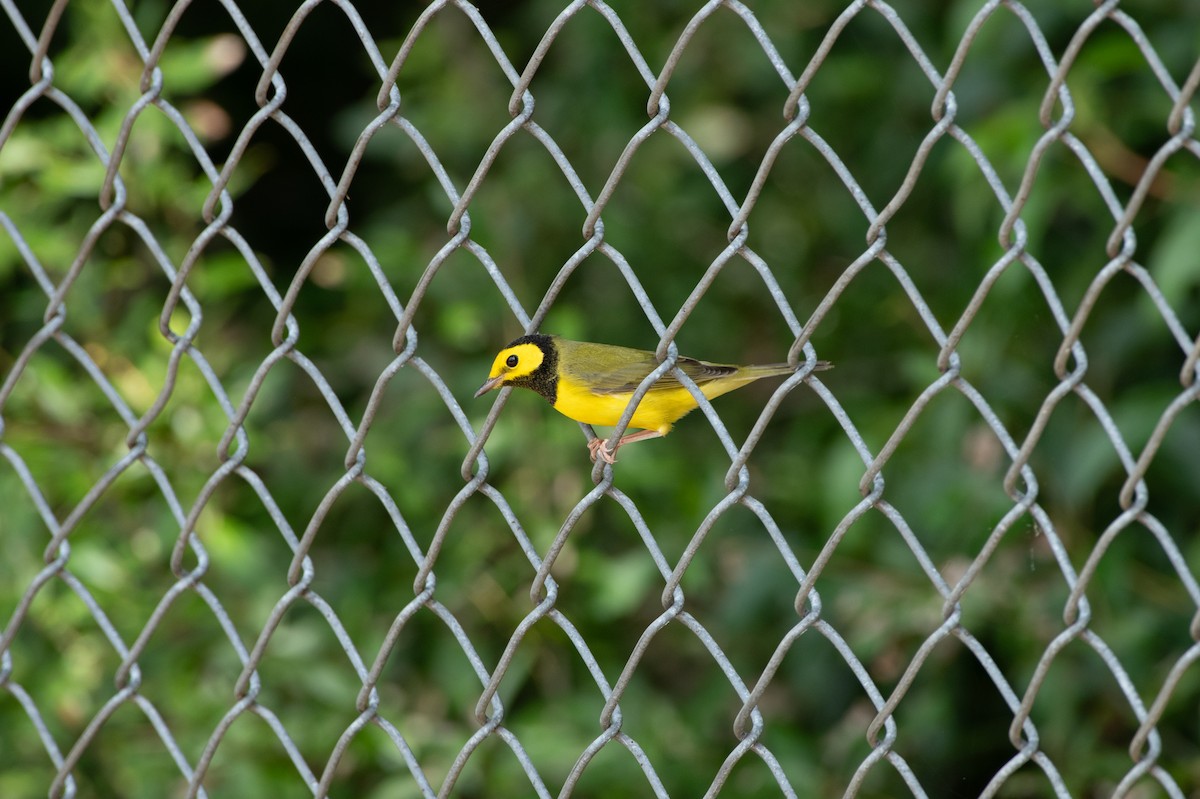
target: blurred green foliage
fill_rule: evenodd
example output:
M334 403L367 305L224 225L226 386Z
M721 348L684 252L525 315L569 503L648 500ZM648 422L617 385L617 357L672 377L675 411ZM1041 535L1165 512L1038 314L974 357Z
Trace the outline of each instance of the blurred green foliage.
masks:
M895 194L931 124L932 88L885 18L868 9L852 20L809 86L810 127L833 147L878 210ZM1001 486L1009 459L971 402L951 389L927 408L885 469L886 493L947 581L957 581L1013 503ZM605 239L628 259L660 317L668 322L725 244L729 215L687 150L660 130L639 149L604 214ZM894 275L875 261L848 286L811 341L837 368L823 378L874 453L937 373L938 345ZM697 141L739 201L778 131L788 90L741 19L723 9L698 29L669 86L672 119ZM942 617L942 601L897 529L873 510L851 525L817 584L823 610L886 696ZM657 635L622 701L623 728L645 751L672 796L701 796L733 746L738 697L695 635L674 623ZM76 359L53 342L33 356L1 409L0 442L18 453L60 520L127 451L127 426ZM969 152L947 137L934 147L911 196L888 227L888 244L944 331L951 329L1002 250L996 236L1004 214ZM566 25L534 79L535 121L557 141L594 197L645 117L647 87L604 18L587 8ZM157 325L171 283L135 229L108 227L68 295L65 325L137 416L148 411L162 390L171 349ZM932 795L975 795L1012 756L1009 709L972 653L953 638L937 646L897 711L897 749ZM868 224L833 168L799 136L784 146L750 218L749 245L766 260L802 321L864 248ZM763 701L764 739L800 796L839 796L865 756L873 706L830 641L811 630L795 643ZM0 206L54 282L62 280L95 219L104 170L74 121L48 99L36 101L0 148ZM756 516L737 506L719 518L683 579L687 610L710 631L749 685L797 619L795 579ZM69 568L129 645L175 581L168 564L180 524L150 469L136 463L119 477L71 535ZM816 394L801 388L786 398L750 463L751 485L805 568L858 501L864 465ZM511 85L464 14L448 8L428 24L398 79L403 113L425 136L461 191L508 116ZM557 165L532 135L507 142L470 207L471 229L529 312L578 247L585 215ZM610 683L661 608L662 581L626 511L608 498L586 511L557 562L558 608L580 631ZM1147 704L1188 645L1194 604L1152 534L1136 524L1113 541L1088 592L1095 632L1112 649ZM311 548L314 583L368 663L411 596L417 567L377 497L355 484L337 500ZM29 690L61 751L67 752L110 696L120 659L68 583L53 578L36 596L12 644L10 681ZM1108 21L1089 38L1067 80L1076 112L1070 131L1090 150L1122 201L1167 134L1170 101L1127 33ZM1141 285L1118 274L1083 329L1087 381L1136 456L1179 388L1183 354ZM1019 443L1057 379L1051 367L1062 336L1039 284L1020 266L1008 269L989 293L959 346L963 373ZM392 381L366 440L367 472L390 492L419 545L427 547L456 493L468 444L428 380L407 367ZM339 243L322 255L297 299L298 349L318 366L355 423L392 352L396 319L358 253ZM380 712L396 724L436 789L473 731L480 682L444 621L425 609L408 622L379 685ZM247 419L248 459L297 536L344 469L347 439L308 375L286 359L271 369ZM1062 623L1067 586L1034 520L1025 516L1007 533L962 602L963 620L1020 694ZM415 144L393 126L373 138L350 191L351 231L369 243L403 302L447 236L448 201ZM1057 657L1032 713L1045 750L1077 796L1107 795L1130 766L1127 748L1138 722L1104 662L1080 640ZM168 608L139 660L141 688L193 764L232 703L241 663L203 596L188 590ZM1003 9L981 29L955 86L957 118L1013 193L1043 132L1037 113L1049 79L1021 22ZM564 632L546 619L529 631L500 689L510 727L555 793L578 755L598 734L602 696ZM350 722L360 683L321 613L302 601L284 616L261 665L261 705L275 713L316 775ZM379 80L343 12L328 3L315 9L284 57L285 111L306 133L336 179L361 130L374 116ZM492 669L530 605L531 565L489 499L472 496L453 520L436 568L437 594ZM232 176L233 219L281 293L323 233L328 196L288 132L271 122L256 132ZM540 553L592 484L581 435L531 395L513 396L488 443L491 484L502 492ZM217 6L189 9L162 57L163 97L181 110L218 166L252 115L260 66ZM197 527L210 561L202 579L249 648L287 587L291 551L253 487L232 477L210 499ZM1093 410L1071 395L1056 410L1032 460L1043 505L1078 570L1119 508L1124 470ZM700 413L665 440L625 450L615 476L673 566L705 516L725 495L726 456ZM461 249L448 259L416 313L419 348L478 425L489 404L469 399L497 348L521 330L476 258ZM1023 215L1029 243L1071 315L1103 263L1112 217L1079 160L1060 142L1048 148ZM204 314L196 343L236 405L269 352L275 312L238 250L218 237L187 278ZM108 148L139 94L142 62L108 3L72 2L50 46L57 86L77 103ZM201 209L211 186L173 123L153 108L139 115L121 170L128 202L176 267L205 225ZM1183 154L1170 159L1136 220L1137 254L1188 332L1200 326L1197 162ZM681 351L719 361L780 361L793 338L754 269L736 258L723 271L678 336ZM228 419L199 370L185 358L168 405L150 428L148 452L166 472L185 514L215 469ZM74 770L83 796L178 796L180 773L137 706L125 704L102 728ZM658 337L612 262L592 255L566 284L543 329L574 337L652 348ZM245 714L221 741L205 784L211 797L308 796L308 790L265 720ZM1195 567L1200 421L1192 407L1177 419L1148 474L1149 508ZM41 568L49 533L15 468L0 465L0 618L9 619ZM0 377L42 326L47 301L11 238L0 235ZM333 785L338 796L418 797L404 761L381 730L369 726L353 740ZM0 797L42 795L54 771L20 703L0 692ZM752 8L794 76L805 68L843 6L763 0ZM1200 677L1189 670L1160 722L1161 763L1188 793L1200 790ZM895 8L938 69L946 69L979 2L898 3ZM612 3L653 71L659 69L699 3ZM521 70L562 4L539 0L479 5L510 60ZM1126 3L1178 83L1195 59L1196 25L1166 4ZM468 761L455 797L531 795L517 759L493 736ZM632 755L610 743L587 769L576 796L651 795ZM356 4L388 62L421 11L417 4ZM1060 55L1092 4L1028 2L1053 52ZM10 99L26 90L27 52L10 25L0 24L0 86ZM717 405L736 442L746 437L772 388L753 386ZM751 754L732 771L726 796L779 796L773 775ZM270 51L292 10L270 2L241 8ZM1003 796L1049 796L1048 781L1029 765L1009 780ZM907 794L894 769L874 767L860 796ZM171 4L145 0L132 13L151 41Z

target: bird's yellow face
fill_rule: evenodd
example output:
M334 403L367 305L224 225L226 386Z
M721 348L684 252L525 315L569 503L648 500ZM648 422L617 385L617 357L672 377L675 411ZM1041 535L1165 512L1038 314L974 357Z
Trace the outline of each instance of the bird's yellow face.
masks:
M475 398L507 384L524 384L530 376L542 366L546 358L546 352L537 344L527 342L516 343L500 351L494 361L487 380L476 393Z

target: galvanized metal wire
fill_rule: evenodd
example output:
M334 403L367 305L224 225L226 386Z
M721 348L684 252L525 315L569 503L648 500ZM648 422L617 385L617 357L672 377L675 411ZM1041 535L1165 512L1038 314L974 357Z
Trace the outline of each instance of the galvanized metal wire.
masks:
M54 777L44 788L52 798L80 795L78 764L106 723L126 707L143 713L178 771L181 796L208 796L206 777L239 717L263 720L313 797L336 793L338 768L353 740L370 725L383 732L408 771L414 795L449 796L485 741L501 741L521 766L531 795L571 797L599 752L615 746L629 751L645 781L629 790L668 796L658 764L622 724L627 690L665 629L681 628L695 636L738 700L724 763L693 764L714 774L705 796L736 795L729 777L742 760L758 760L771 772L781 796L796 796L795 778L766 740L771 720L760 705L799 640L820 636L841 658L876 714L862 730L870 752L840 781L846 796L858 795L872 772L890 768L915 797L947 795L936 775L917 773L902 753L897 712L938 645L955 640L973 656L1010 713L1011 756L981 794L996 797L1022 769L1040 771L1049 796L1081 796L1041 744L1035 712L1056 659L1072 644L1090 649L1116 681L1138 725L1114 797L1152 783L1168 796L1193 795L1199 784L1164 767L1160 720L1200 656L1200 583L1179 537L1196 531L1169 529L1152 514L1146 476L1177 421L1200 396L1200 342L1139 259L1134 226L1153 184L1170 158L1200 158L1193 103L1200 80L1200 60L1181 81L1171 73L1134 16L1109 0L1078 16L1067 49L1054 52L1029 6L1015 0L981 2L949 62L939 67L893 5L875 0L849 2L805 63L786 58L750 4L710 0L693 13L661 66L655 67L613 6L599 0L566 3L523 65L514 62L482 12L465 0L434 0L417 18L390 59L351 0L330 0L356 33L378 78L377 108L343 166L329 163L287 111L287 55L322 0L303 2L275 42L265 41L232 0L220 4L261 70L252 114L222 165L215 163L182 112L164 97L160 60L190 2L177 1L151 40L121 1L110 7L143 65L140 92L110 143L75 99L57 86L51 44L72 7L59 0L43 16L0 0L8 24L29 52L28 90L5 103L0 153L34 104L51 104L72 120L104 172L98 214L65 270L45 268L24 232L1 207L0 223L45 299L42 327L26 341L4 343L17 353L0 383L0 480L19 483L41 519L42 530L0 528L0 542L42 540L45 567L26 577L17 606L1 609L0 692L21 706ZM443 375L422 354L415 317L439 271L461 250L478 259L521 328L539 330L575 270L590 256L611 260L657 335L660 365L640 386L610 441L624 434L636 404L657 378L670 372L691 389L729 458L724 497L712 507L673 562L634 500L615 486L613 466L595 464L592 489L570 510L548 549L535 547L516 507L493 483L485 449L511 393L503 390L476 428ZM833 141L813 124L807 91L851 22L870 14L888 24L934 92L928 128L895 194L878 210ZM946 393L964 397L1004 451L1009 510L952 581L885 490L889 464L933 402ZM837 394L811 370L818 356L811 341L857 276L874 263L890 271L937 348L938 377L926 386L880 448L872 448ZM663 135L679 142L728 213L727 242L677 309L656 308L628 258L605 235L604 218L642 145ZM733 15L758 44L788 95L774 136L744 197L736 197L699 143L671 116L670 85L694 36L714 15ZM676 337L729 264L749 264L793 338L788 356L797 372L777 387L745 440L739 442L684 373L676 368ZM942 623L925 635L893 685L882 684L824 612L818 583L854 523L871 513L882 515L906 544L942 604ZM888 249L888 226L907 205L935 147L951 142L971 159L1004 216L996 235L1003 249L954 323L944 328L903 261ZM646 88L646 122L630 138L594 197L568 154L538 120L533 86L567 23L585 14L609 26ZM833 169L868 226L865 245L803 321L772 265L748 244L756 206L784 145L797 138ZM6 405L37 355L58 346L80 367L127 429L126 450L67 513L56 513L19 449L4 438L15 419ZM170 283L158 329L170 352L166 374L148 411L139 415L96 360L64 327L72 305L88 301L73 290L97 253L98 240L117 225L135 233ZM532 310L522 305L503 270L472 236L472 203L507 145L517 136L533 139L558 166L579 203L580 242ZM788 395L807 390L819 399L861 461L860 500L826 536L815 558L806 563L752 487L748 462ZM690 608L682 580L719 519L738 505L759 519L795 582L794 619L761 672L741 673L720 640ZM661 578L661 613L645 627L619 673L606 673L588 640L558 605L560 587L551 573L580 519L601 500L614 501L629 517ZM407 110L397 83L427 27L441 14L463 14L511 87L508 116L470 177L460 186ZM134 636L123 635L72 565L72 535L106 492L136 463L150 473L176 524L171 584ZM1100 561L1118 537L1135 527L1150 532L1190 601L1191 639L1154 692L1143 693L1091 620L1089 596ZM360 650L334 605L317 590L312 548L335 503L354 485L364 486L384 506L417 570L411 592L377 651ZM1134 44L1170 105L1165 137L1127 198L1121 198L1094 154L1071 128L1078 112L1069 81L1081 50L1100 26L1117 26ZM337 245L358 253L396 320L393 360L380 373L360 419L355 419L317 363L300 350L296 303L320 259ZM1088 381L1088 353L1080 337L1101 295L1117 275L1131 276L1145 293L1177 350L1180 386L1139 452ZM400 373L417 372L432 387L469 445L457 490L427 546L409 529L383 474L369 469L366 439ZM253 443L245 425L274 366L292 362L321 394L346 441L344 471L299 530L282 513L268 482L245 462ZM418 149L449 204L445 241L403 297L369 242L350 231L348 199L370 142L384 130L399 130ZM1017 20L1045 70L1040 136L1017 186L1008 186L971 135L956 123L958 79L985 23L1002 14ZM1013 269L1031 275L1060 334L1052 388L1036 402L1028 429L1012 428L963 372L959 346L995 285ZM474 731L439 781L405 737L403 720L381 700L378 686L408 623L421 612L441 620L479 681ZM1031 518L1052 554L1067 594L1061 625L1028 675L1008 671L964 620L962 604L1015 524ZM266 124L287 132L328 194L324 235L312 245L286 286L278 285L233 220L231 177ZM308 761L278 711L263 701L260 667L286 614L304 603L320 613L361 684L351 721L320 763ZM73 741L56 738L37 689L12 678L31 609L52 585L75 594L119 661L111 693ZM438 594L439 557L461 509L477 495L491 503L533 570L528 612L492 661ZM142 687L140 661L151 639L173 623L170 609L188 594L204 602L241 667L221 722L202 734L204 746L186 746ZM599 732L571 764L553 764L508 726L500 688L535 625L556 625L596 684ZM1092 412L1124 471L1118 513L1084 554L1067 543L1039 499L1039 480L1029 462L1057 407L1072 396ZM219 489L238 480L256 495L291 554L285 587L262 624L250 638L206 578L210 561L199 519ZM1026 248L1029 199L1049 149L1068 150L1087 173L1108 212L1107 262L1097 269L1078 304L1065 302L1052 273ZM207 245L222 238L240 254L275 313L270 353L258 363L239 401L197 344L206 311L187 283ZM152 113L174 125L210 185L201 230L182 259L170 256L145 220L129 208L122 168L135 124ZM184 365L199 372L228 420L215 467L193 500L181 498L171 466L154 451L147 432L167 412ZM547 769L568 775L559 785L547 781Z

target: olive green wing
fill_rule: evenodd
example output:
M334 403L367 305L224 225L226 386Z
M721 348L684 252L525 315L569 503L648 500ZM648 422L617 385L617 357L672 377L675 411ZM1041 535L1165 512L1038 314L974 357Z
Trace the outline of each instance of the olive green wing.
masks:
M598 394L615 394L633 392L649 374L660 365L653 352L610 345L560 341L560 370L572 380L586 385ZM742 367L711 363L681 356L677 361L677 366L699 385L737 373ZM655 383L651 391L680 388L682 383L669 371Z

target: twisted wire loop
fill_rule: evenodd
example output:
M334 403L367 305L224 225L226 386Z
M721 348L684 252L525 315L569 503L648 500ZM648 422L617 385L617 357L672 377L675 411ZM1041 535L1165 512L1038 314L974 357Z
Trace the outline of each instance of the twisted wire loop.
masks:
M150 723L190 796L203 797L214 758L231 757L229 732L240 717L261 718L313 797L338 793L339 769L354 739L373 726L390 740L417 795L448 796L489 740L504 744L538 797L572 796L601 752L624 749L642 774L637 792L668 796L668 786L647 746L624 726L623 702L660 636L687 631L727 681L732 709L725 761L691 765L713 775L706 796L737 795L730 778L744 759L767 768L781 796L797 796L796 776L774 747L766 698L800 641L819 638L831 645L874 713L861 731L870 751L838 782L847 797L858 794L876 770L889 770L914 797L945 795L936 778L909 764L922 731L899 723L905 702L934 653L950 641L972 656L1010 713L1011 758L993 776L983 795L998 796L1016 773L1034 769L1053 796L1077 796L1040 740L1038 707L1054 663L1068 646L1092 651L1119 687L1137 727L1114 796L1150 780L1172 797L1188 793L1164 763L1160 720L1200 656L1200 588L1185 548L1153 513L1146 473L1199 393L1200 345L1139 257L1134 222L1170 158L1200 156L1192 104L1200 82L1200 62L1178 83L1132 14L1107 0L1079 17L1065 50L1054 53L1033 12L1017 0L986 0L967 22L951 59L940 69L894 6L875 0L848 2L806 63L789 59L749 5L733 0L708 0L690 16L658 70L615 9L601 0L564 3L523 66L514 63L484 14L465 0L433 0L421 13L389 61L351 0L300 3L275 43L265 42L233 0L219 3L261 71L254 98L258 108L238 132L225 164L216 164L180 109L166 99L161 59L191 1L176 1L151 41L122 2L110 8L143 66L138 98L124 113L110 147L80 103L57 86L51 46L71 8L60 0L40 20L1 0L9 24L30 55L29 88L9 103L0 132L0 155L35 103L55 108L71 120L104 175L95 218L64 270L43 267L28 235L0 208L0 225L46 302L40 329L19 345L0 386L0 479L21 485L44 528L38 532L1 527L0 542L37 535L45 566L28 576L0 634L0 689L16 702L45 755L52 798L80 794L78 764L112 716L133 707ZM656 335L660 366L640 384L610 440L615 444L655 379L670 373L691 391L730 460L721 496L672 561L634 500L615 485L613 466L596 464L591 489L569 510L548 548L539 551L513 502L492 483L485 447L509 398L505 389L477 429L420 345L415 318L438 274L460 252L479 263L521 328L538 330L578 267L593 256L611 261ZM885 24L930 85L930 124L894 192L878 210L809 102L809 87L860 16ZM1002 486L1010 505L963 567L949 578L886 488L890 464L939 396L963 397L1008 460ZM858 277L871 267L891 274L936 350L938 373L876 449L831 388L813 375L813 337ZM677 309L656 308L630 260L605 235L604 216L646 142L664 136L681 145L729 215L727 241ZM747 438L740 444L677 362L676 338L724 271L739 261L757 275L790 334L788 360L798 371L775 390ZM788 99L744 198L736 196L703 148L671 113L670 88L694 38L718 15L743 27L759 46ZM563 30L585 15L612 32L646 89L646 122L630 136L594 197L560 143L539 124L534 86ZM996 237L1001 249L955 320L944 328L901 257L888 249L888 230L910 203L933 152L949 146L969 158L1002 214ZM927 629L895 680L881 680L830 617L818 585L855 524L871 513L883 518L911 553L941 606L941 621ZM772 263L750 245L754 211L780 154L801 146L829 165L861 214L867 240L802 322ZM17 420L5 407L40 351L60 347L105 399L127 432L123 450L70 510L60 514L6 431ZM579 204L580 241L532 311L522 304L499 264L473 236L472 205L506 147L517 137L533 141L554 161ZM140 416L90 351L68 333L66 323L103 234L119 226L133 233L167 280L158 329L168 356L161 386ZM818 543L808 563L756 491L748 464L781 403L796 390L814 392L861 462L860 499ZM397 84L422 37L440 15L462 15L511 86L508 116L465 183L459 184L407 110ZM684 578L716 525L735 507L756 517L795 582L794 617L767 662L742 671L684 589ZM553 573L581 519L604 501L626 514L661 579L661 605L616 673L610 672L560 604L562 590ZM176 524L171 583L131 638L73 569L72 537L114 483L133 468L147 471ZM1093 153L1072 129L1079 113L1069 77L1095 31L1115 28L1132 41L1171 106L1163 141L1123 200ZM315 268L336 245L357 252L395 319L394 351L357 420L313 358L302 351L297 303ZM1117 539L1136 529L1153 537L1190 600L1191 639L1155 686L1138 680L1096 628L1089 598L1101 561ZM359 485L383 506L416 569L411 591L376 651L363 650L320 585L313 549L340 498ZM1105 290L1120 276L1133 278L1179 351L1179 390L1152 424L1139 451L1091 385L1083 332ZM245 425L273 369L291 362L317 389L347 444L342 471L301 527L292 527L265 478L247 461L254 443ZM367 240L352 232L349 196L372 138L396 130L416 147L450 208L437 251L403 297ZM382 469L368 456L367 434L388 402L387 389L404 369L429 383L466 442L461 481L426 546L410 529ZM1027 427L1013 427L968 377L960 346L998 282L1015 271L1031 277L1060 336L1051 387L1035 404ZM287 56L321 5L331 6L351 25L378 79L377 114L363 125L345 165L330 164L288 112ZM322 217L327 231L310 247L287 285L280 285L235 224L231 182L258 132L270 125L292 138L330 199ZM957 89L968 57L983 57L980 33L1000 17L1023 32L1045 72L1039 136L1017 184L1010 188L959 120ZM35 688L13 679L24 653L18 638L40 596L55 587L74 593L118 660L111 692L73 740L61 740ZM412 619L430 616L452 637L479 685L472 733L448 764L432 769L406 737L404 717L381 700L379 688ZM314 608L327 624L361 686L348 725L315 763L264 694L261 667L283 621L299 605ZM438 589L439 559L463 508L478 497L493 505L530 567L529 607L498 652L488 657ZM1031 522L1052 556L1066 591L1061 622L1029 670L1014 669L996 659L985 637L969 627L963 604L1004 540ZM599 733L570 763L551 763L511 726L503 689L538 625L559 629L596 685ZM1123 471L1118 510L1084 555L1070 545L1043 503L1032 459L1057 408L1072 396L1091 413ZM217 725L182 736L144 687L140 659L184 596L202 601L241 668ZM225 484L248 486L292 555L278 599L252 633L211 586L201 515ZM1028 249L1032 191L1049 153L1077 160L1111 217L1106 256L1074 307L1064 299L1049 269ZM189 287L189 276L217 240L234 248L274 312L270 352L255 366L239 400L201 350L206 310ZM210 187L201 212L203 227L180 259L173 258L131 204L122 171L136 123L155 113L178 132ZM184 369L197 371L227 419L215 467L190 502L182 498L171 466L156 453L147 431L167 414Z

